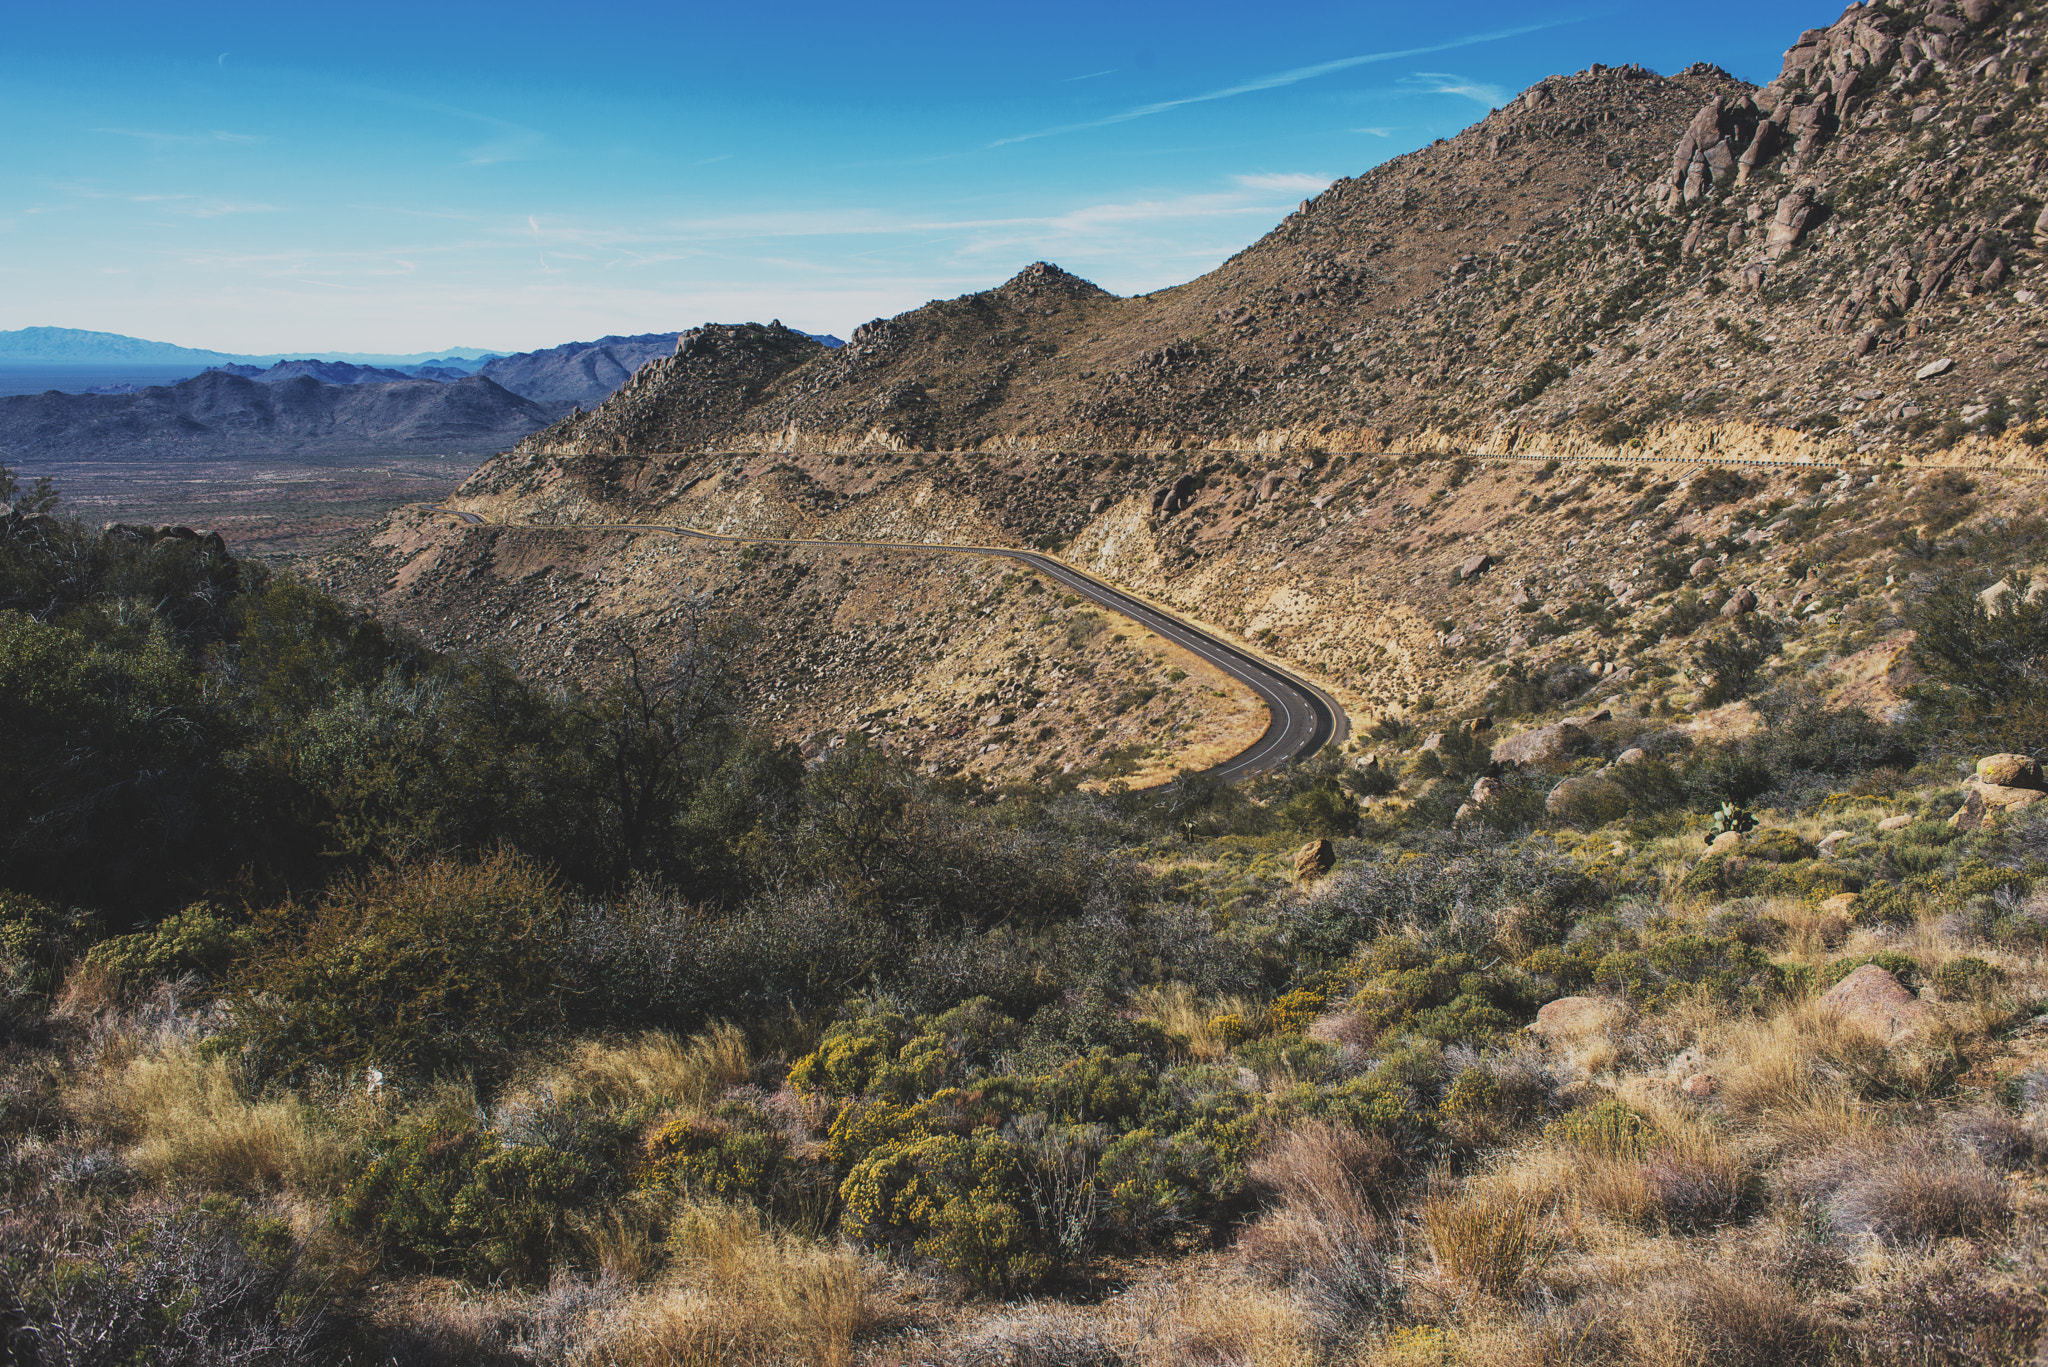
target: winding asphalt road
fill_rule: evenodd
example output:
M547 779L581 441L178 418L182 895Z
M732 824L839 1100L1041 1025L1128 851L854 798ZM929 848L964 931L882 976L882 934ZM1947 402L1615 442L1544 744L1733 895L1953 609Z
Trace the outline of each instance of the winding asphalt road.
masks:
M1270 719L1263 735L1251 747L1205 772L1225 780L1235 780L1268 771L1312 754L1327 744L1344 742L1350 735L1349 717L1332 697L1296 676L1141 599L1041 553L998 547L909 542L727 536L680 525L646 524L579 524L540 528L556 530L662 533L698 540L729 543L957 553L1018 561L1072 590L1076 594L1129 619L1194 654L1246 685L1266 703ZM432 511L455 516L466 524L482 524L479 515L436 506Z

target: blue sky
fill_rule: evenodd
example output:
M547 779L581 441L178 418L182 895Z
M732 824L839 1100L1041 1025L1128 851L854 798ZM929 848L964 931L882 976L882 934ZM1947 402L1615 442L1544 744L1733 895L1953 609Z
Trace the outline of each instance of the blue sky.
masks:
M1309 192L1463 127L1544 75L1635 60L1665 72L1706 59L1760 84L1801 29L1833 21L1836 5L1730 0L1710 11L1663 5L1173 4L901 5L798 1L774 6L506 4L13 7L0 61L0 329L45 324L111 331L220 350L412 352L459 345L515 350L589 337L770 317L822 333L997 283L1035 259L1050 259L1119 293L1142 292L1198 276L1264 232Z

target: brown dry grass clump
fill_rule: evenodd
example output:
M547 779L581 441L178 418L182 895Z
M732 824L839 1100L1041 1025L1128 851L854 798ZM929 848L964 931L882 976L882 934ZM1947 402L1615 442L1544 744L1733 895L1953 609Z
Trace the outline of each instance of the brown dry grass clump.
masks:
M753 1210L699 1201L671 1212L667 1247L672 1263L670 1281L624 1307L582 1355L594 1367L677 1367L715 1364L812 1364L816 1367L840 1367L852 1360L854 1341L885 1320L877 1269L866 1257L844 1246L804 1242L772 1229Z
M224 1059L203 1059L189 1046L174 1046L163 1051L141 1054L89 1076L73 1091L69 1104L80 1119L130 1146L128 1158L146 1177L232 1191L282 1189L298 1193L331 1195L339 1190L347 1153L347 1142L321 1110L299 1095L269 1100L251 1099L235 1066Z
M648 1032L622 1042L581 1041L571 1054L566 1071L575 1089L595 1100L617 1104L650 1099L700 1105L751 1079L753 1056L745 1035L736 1025L720 1023L684 1041L665 1031Z

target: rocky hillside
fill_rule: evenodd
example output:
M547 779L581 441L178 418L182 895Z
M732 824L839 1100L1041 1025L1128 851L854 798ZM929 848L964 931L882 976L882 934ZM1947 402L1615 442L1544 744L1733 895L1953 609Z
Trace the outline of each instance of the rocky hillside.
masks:
M1517 690L1684 710L1716 696L1715 633L1753 619L1774 668L1805 668L1837 696L1881 710L1899 703L1900 592L1944 534L2029 516L2040 500L2034 233L2043 126L2030 57L2037 33L2014 11L1859 8L1795 45L1777 82L1755 91L1713 70L1598 69L1545 82L1464 134L1333 188L1213 275L1145 299L1118 299L1051 266L1034 266L1000 288L867 326L836 353L774 326L700 328L595 410L552 427L478 470L455 503L489 521L542 527L637 522L687 523L726 532L1039 546L1267 652L1344 699L1357 721L1476 718ZM497 624L534 621L527 581L463 561L466 532L444 527L388 534L335 570L334 584L444 641L485 640L539 663L537 643ZM919 692L950 668L945 632L900 634L887 596L803 629L842 654L847 670L798 676L773 659L760 666L792 736L839 727L864 695ZM635 571L655 598L700 581L753 612L767 565L678 548L686 566ZM1131 740L1057 718L1061 766L1084 766ZM637 627L602 599L546 619L562 640ZM921 587L891 568L901 601L936 605L959 563L933 556ZM996 773L1028 772L1042 757L977 747L944 760ZM849 551L840 571L858 578L872 558ZM550 638L548 669L576 658ZM887 653L855 648L897 632Z
M733 397L720 366L670 364L607 407L536 434L530 449L553 453L770 447L785 450L1324 446L1335 451L1457 444L1496 451L1536 438L1658 448L1672 422L1705 419L1754 444L1782 429L1822 435L1836 454L1903 452L2026 426L2040 386L2038 269L2047 122L2039 100L2044 38L2022 6L1936 1L1850 9L1835 26L1800 35L1777 78L1759 90L1706 66L1663 77L1639 67L1600 68L1545 80L1459 135L1331 186L1222 268L1181 287L1121 300L1041 263L999 288L864 325L839 352L787 353ZM710 329L693 346L741 339Z

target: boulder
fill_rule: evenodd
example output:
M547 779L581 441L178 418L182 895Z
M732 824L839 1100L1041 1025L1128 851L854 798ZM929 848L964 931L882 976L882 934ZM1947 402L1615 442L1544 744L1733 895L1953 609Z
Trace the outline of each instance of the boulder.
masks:
M1626 814L1628 807L1628 796L1618 785L1597 773L1566 778L1554 786L1546 797L1545 809L1549 815L1599 826Z
M1483 553L1463 560L1457 567L1457 577L1462 582L1469 582L1490 568L1495 563L1490 555Z
M1742 842L1742 834L1734 831L1725 831L1714 837L1708 847L1708 855L1732 855L1740 849Z
M1953 359L1944 357L1930 362L1920 367L1915 373L1915 380L1924 380L1937 377L1951 371L1954 367Z
M1971 789L1967 794L1963 804L1948 820L1947 824L1958 831L1971 832L1981 829L1986 822L1987 804L1981 790Z
M1865 964L1852 972L1820 998L1821 1011L1888 1041L1902 1040L1919 1029L1931 1014L1929 1008L1902 985L1892 973L1874 964Z
M2031 757L2017 754L2001 753L1980 758L1976 766L1976 777L1985 784L2003 787L2040 790L2044 787L2040 764Z
M1687 1076L1680 1088L1689 1096L1699 1099L1711 1097L1717 1089L1717 1080L1712 1074L1701 1072Z
M1607 999L1582 996L1568 996L1553 1000L1540 1008L1535 1021L1528 1028L1530 1032L1546 1038L1573 1039L1604 1030L1618 1018L1620 1011L1615 1003Z
M1698 578L1711 572L1718 567L1718 563L1713 557L1702 557L1694 562L1688 567L1687 574L1689 578Z
M1649 753L1644 749L1637 747L1632 747L1621 752L1613 762L1615 766L1623 766L1642 762L1650 758Z
M1303 845L1295 854L1295 870L1297 882L1306 883L1328 872L1334 865L1336 856L1333 844L1328 839L1319 839Z
M2034 788L2009 787L1984 783L1967 783L1966 787L1981 797L1987 810L2003 811L2016 810L2048 799L2048 793Z
M1743 587L1730 596L1720 608L1720 616L1731 617L1754 611L1758 604L1758 597L1749 587Z
M1815 211L1813 191L1802 186L1781 199L1770 225L1766 242L1766 250L1774 259L1790 251L1801 240Z
M1568 758L1584 751L1593 742L1584 730L1568 722L1561 722L1525 731L1512 736L1493 747L1491 758L1494 763L1521 765L1546 763Z
M1510 605L1519 611L1533 610L1537 605L1537 600L1524 583L1518 581L1514 586L1509 598Z
M1504 791L1504 785L1497 779L1490 777L1482 777L1475 782L1470 795L1470 805L1474 808L1482 807Z
M1193 474L1183 474L1170 484L1158 487L1152 491L1150 502L1151 509L1156 513L1173 514L1185 508L1192 500L1199 483Z
M1898 814L1881 819L1877 824L1877 829L1882 832L1889 832L1901 829L1913 823L1915 818L1906 814Z

